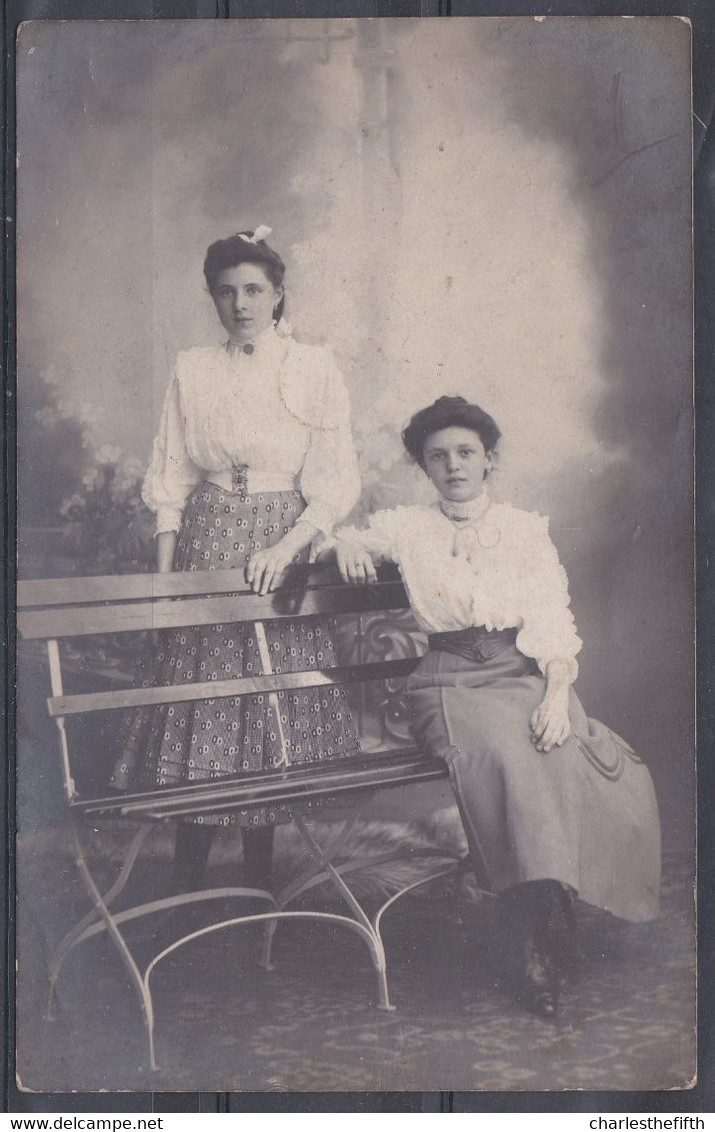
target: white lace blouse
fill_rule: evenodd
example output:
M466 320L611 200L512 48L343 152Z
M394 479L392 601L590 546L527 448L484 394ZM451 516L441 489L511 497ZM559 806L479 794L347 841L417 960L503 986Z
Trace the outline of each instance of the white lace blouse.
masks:
M568 661L572 681L579 670L575 658L582 645L569 606L568 580L548 533L548 519L492 501L485 492L469 506L469 517L457 523L445 515L439 505L402 507L373 514L367 529L345 527L336 532L335 541L350 541L364 547L376 561L397 562L418 624L426 633L447 632L479 625L491 629L518 628L516 644L522 653L535 659L543 673L550 660Z
M186 502L196 484L208 479L230 490L236 466L241 468L247 492L300 489L308 505L300 517L326 534L351 510L359 495L360 481L350 425L350 405L343 379L330 353L321 347L306 345L278 334L272 327L257 337L249 354L231 343L180 352L165 398L151 463L143 485L142 498L156 514L156 532L178 531Z

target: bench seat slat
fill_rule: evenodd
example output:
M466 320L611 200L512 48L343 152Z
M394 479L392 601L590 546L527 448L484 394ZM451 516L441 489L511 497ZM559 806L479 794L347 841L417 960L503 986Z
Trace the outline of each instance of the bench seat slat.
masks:
M285 773L213 779L179 787L165 787L139 795L119 795L106 798L73 801L72 809L90 813L118 813L124 816L140 815L169 817L229 808L250 809L261 805L314 800L355 791L444 779L448 773L444 762L418 751L408 750L396 752L384 752L359 759L331 760L323 764L292 768Z
M339 685L364 681L406 677L413 671L419 661L416 657L324 669L213 681L58 696L47 699L49 714L54 717L110 710L240 696L306 688Z
M153 818L174 817L187 817L208 813L225 812L227 806L247 810L265 805L300 804L373 790L432 782L446 778L448 774L444 764L434 766L422 766L401 770L387 768L384 774L374 774L369 778L352 778L348 775L338 778L332 789L323 784L309 787L278 786L266 796L247 799L223 796L204 798L198 795L191 803L175 804L168 807L153 805L139 811L127 806L120 812L124 818L139 813ZM320 814L321 810L316 810L316 817Z
M95 634L167 629L218 623L225 624L314 616L383 611L408 607L401 583L393 582L374 587L350 587L340 584L300 591L281 591L261 597L252 593L178 600L165 600L105 605L90 605L80 608L51 608L40 610L27 610L18 614L18 628L25 639L78 637Z

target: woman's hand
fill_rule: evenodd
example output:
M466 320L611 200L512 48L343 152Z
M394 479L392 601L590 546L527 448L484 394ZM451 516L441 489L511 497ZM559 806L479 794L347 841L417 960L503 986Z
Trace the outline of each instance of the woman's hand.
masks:
M374 563L369 553L356 543L346 541L337 543L336 550L337 564L343 581L353 585L365 585L377 582L377 576Z
M248 562L245 573L246 578L254 593L264 595L278 588L288 567L302 550L309 546L317 530L311 523L300 521L277 543L272 547L257 551Z
M564 691L551 695L547 692L542 701L531 717L532 740L538 751L549 752L553 746L562 746L569 737L571 729L568 707L568 688Z
M289 550L283 547L281 542L270 548L258 551L251 558L246 568L246 579L251 586L254 593L264 595L280 586L284 573L296 555Z
M543 699L532 715L530 722L533 742L537 750L547 753L555 746L563 746L571 732L569 713L569 691L570 683L569 666L567 662L555 660L547 664L547 687Z

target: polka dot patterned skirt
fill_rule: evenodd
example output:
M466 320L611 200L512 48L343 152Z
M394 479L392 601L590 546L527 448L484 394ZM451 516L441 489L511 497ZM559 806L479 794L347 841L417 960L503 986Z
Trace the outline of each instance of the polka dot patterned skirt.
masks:
M133 713L128 723L126 740L110 783L118 790L143 790L245 773L267 772L283 763L282 731L287 743L290 766L360 754L356 728L343 687L282 692L277 696L280 727L267 694L159 706ZM292 527L307 504L298 491L244 495L205 482L194 490L187 504L177 542L175 570L243 569L254 552L275 545ZM161 632L157 653L142 665L144 674L151 669L153 678L141 680L144 686L224 680L263 673L255 630L251 624L224 623ZM318 617L307 622L284 620L263 622L273 670L277 673L335 665L331 620ZM283 805L195 819L200 822L252 826L289 819L290 811Z

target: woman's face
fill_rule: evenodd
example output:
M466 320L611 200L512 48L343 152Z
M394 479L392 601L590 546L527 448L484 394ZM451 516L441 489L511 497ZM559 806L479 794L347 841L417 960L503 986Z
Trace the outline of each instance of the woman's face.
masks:
M470 429L459 427L449 427L429 435L423 447L424 468L431 481L445 499L455 502L467 502L477 497L482 490L485 474L491 463L478 434Z
M233 340L244 343L251 341L272 324L274 311L283 295L283 287L275 288L259 263L242 263L237 266L226 268L218 275L212 296L221 322Z

